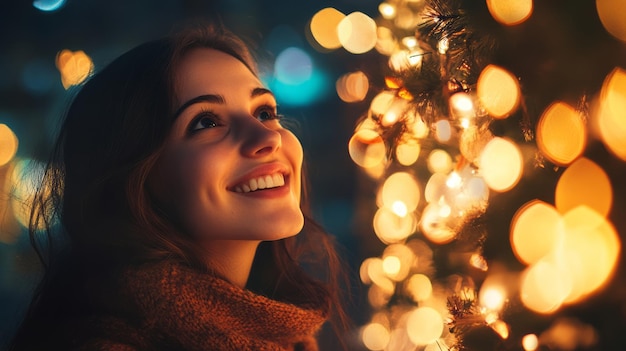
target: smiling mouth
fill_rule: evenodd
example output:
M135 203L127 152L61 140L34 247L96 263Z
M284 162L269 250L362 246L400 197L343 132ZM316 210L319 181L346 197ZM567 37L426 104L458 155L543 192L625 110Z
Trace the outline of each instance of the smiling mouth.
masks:
M245 182L234 187L234 191L238 193L247 193L267 189L275 188L280 187L285 185L284 175L280 173L276 173L274 174L257 177L250 179Z

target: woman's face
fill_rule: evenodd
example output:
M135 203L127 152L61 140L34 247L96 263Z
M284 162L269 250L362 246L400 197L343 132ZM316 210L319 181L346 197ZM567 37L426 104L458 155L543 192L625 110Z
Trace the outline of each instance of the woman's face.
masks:
M245 65L233 57L220 51L202 48L194 50L187 54L177 71L177 98L179 102L177 116L165 146L165 150L149 180L149 189L162 208L173 213L185 230L200 242L208 240L273 240L295 235L301 230L304 221L300 206L302 148L297 138L280 124L276 114L276 102L273 95Z

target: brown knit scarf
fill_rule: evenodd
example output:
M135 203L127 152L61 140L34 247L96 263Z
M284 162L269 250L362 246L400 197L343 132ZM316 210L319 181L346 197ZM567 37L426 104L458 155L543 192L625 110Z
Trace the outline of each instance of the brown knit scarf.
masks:
M99 318L96 336L80 349L134 350L213 350L217 351L246 350L268 350L318 351L315 335L326 319L325 307L317 305L298 306L274 300L237 287L222 279L173 262L159 264L126 271L121 283L121 298L112 298L107 302L115 312L116 317Z

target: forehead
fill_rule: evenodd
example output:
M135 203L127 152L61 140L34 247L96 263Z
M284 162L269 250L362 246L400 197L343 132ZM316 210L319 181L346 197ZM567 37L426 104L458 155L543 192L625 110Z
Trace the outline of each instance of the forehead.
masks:
M262 84L256 76L241 61L230 55L218 50L205 48L198 48L187 53L180 63L176 71L177 93L179 100L185 101L196 96L204 94L225 94L232 90L237 91L242 90L248 92L253 88L262 86Z

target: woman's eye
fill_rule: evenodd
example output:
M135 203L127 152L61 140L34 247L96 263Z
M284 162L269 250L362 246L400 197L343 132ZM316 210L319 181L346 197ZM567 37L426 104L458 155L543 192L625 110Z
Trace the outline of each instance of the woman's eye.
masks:
M216 116L210 113L204 113L199 116L190 124L189 128L189 132L193 133L203 129L214 128L219 126Z
M265 121L279 119L281 116L277 114L274 108L266 107L258 110L257 114L257 118L261 121Z

